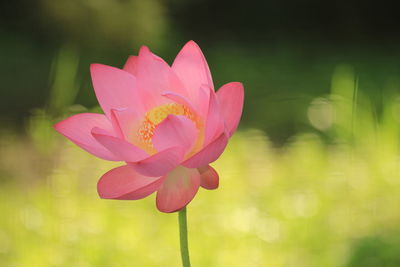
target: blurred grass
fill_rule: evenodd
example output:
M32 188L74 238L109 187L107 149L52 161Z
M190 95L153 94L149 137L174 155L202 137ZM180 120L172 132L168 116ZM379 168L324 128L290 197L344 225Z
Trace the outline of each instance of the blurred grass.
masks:
M241 129L232 139L225 153L214 165L220 175L220 188L215 191L201 190L188 207L190 248L193 266L264 266L279 267L400 266L400 260L396 253L400 247L398 239L400 220L398 209L400 200L399 148L400 98L397 94L387 95L381 112L375 112L370 100L361 89L355 92L357 78L351 65L339 65L333 73L330 93L314 98L303 112L312 130L300 132L282 147L275 147L264 132L256 129ZM81 106L69 106L77 90L72 90L69 97L59 78L54 77L53 103L48 110L36 110L29 121L27 136L3 129L0 140L0 266L180 266L177 224L177 214L162 214L155 209L154 196L138 201L115 201L98 199L95 183L104 172L121 164L102 161L81 150L54 132L51 126L55 120L51 107L66 115L84 110ZM54 75L60 73L74 78L75 72L56 71L64 68L54 65ZM68 58L68 64L74 65L74 59ZM382 244L378 252L373 244ZM58 96L67 102L55 101Z
M201 190L189 207L190 246L194 266L344 266L352 253L352 243L365 236L385 236L399 229L400 216L397 211L400 198L398 155L383 151L381 146L376 146L373 153L365 153L365 148L355 148L344 144L327 147L315 134L300 135L283 149L273 149L262 131L253 130L241 131L234 137L225 154L214 166L220 172L221 186L217 191ZM68 142L57 137L57 147L52 155L45 156L39 161L37 153L30 142L18 145L2 139L2 168L0 194L0 266L159 266L164 265L179 266L179 252L176 214L162 214L155 209L154 196L140 201L112 201L99 199L96 192L96 180L106 171L116 165L96 159Z

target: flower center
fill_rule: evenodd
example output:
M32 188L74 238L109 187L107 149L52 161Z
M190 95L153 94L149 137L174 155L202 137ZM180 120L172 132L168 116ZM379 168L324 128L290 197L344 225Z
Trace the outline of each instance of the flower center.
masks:
M185 116L194 122L196 126L200 133L196 141L195 149L200 146L203 141L202 135L203 129L203 123L200 117L191 110L184 105L175 103L169 103L154 108L147 112L137 131L138 145L143 149L151 154L157 153L153 145L152 140L155 130L158 124L162 122L168 115L181 115Z

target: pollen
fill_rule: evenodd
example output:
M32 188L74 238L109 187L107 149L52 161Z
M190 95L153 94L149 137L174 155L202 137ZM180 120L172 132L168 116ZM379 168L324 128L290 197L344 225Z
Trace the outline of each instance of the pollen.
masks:
M184 105L175 103L170 103L163 105L159 106L152 109L145 114L144 118L137 131L137 137L139 142L139 146L148 152L152 154L156 152L152 142L153 135L156 128L158 124L162 122L168 115L180 115L185 116L194 122L197 128L202 131L203 127L203 123L200 117L193 111ZM198 139L196 143L196 147L200 141L198 137Z

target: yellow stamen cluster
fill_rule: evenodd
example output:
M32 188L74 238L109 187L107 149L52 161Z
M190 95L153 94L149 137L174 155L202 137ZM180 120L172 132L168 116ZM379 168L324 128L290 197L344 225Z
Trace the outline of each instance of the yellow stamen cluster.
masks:
M203 126L202 119L198 116L190 109L184 105L175 103L169 103L154 108L149 111L145 114L144 118L137 131L138 142L141 147L151 154L156 152L153 145L152 140L155 130L158 124L162 122L168 115L181 115L185 116L194 122L197 128L202 132ZM200 142L198 137L196 145Z

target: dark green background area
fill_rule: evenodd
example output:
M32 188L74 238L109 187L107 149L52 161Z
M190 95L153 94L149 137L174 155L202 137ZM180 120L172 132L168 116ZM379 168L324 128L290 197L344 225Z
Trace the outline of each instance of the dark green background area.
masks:
M246 103L242 127L255 127L265 130L276 143L283 143L296 132L309 129L305 111L313 98L329 93L332 73L338 64L350 64L359 78L360 87L374 102L378 113L381 107L381 96L387 90L396 90L395 85L388 89L388 84L397 84L400 76L399 20L394 7L387 3L377 3L370 1L332 1L328 2L312 1L177 1L152 1L152 5L161 5L162 25L167 25L163 32L155 37L151 30L143 37L117 35L120 27L106 31L97 24L95 18L78 18L59 20L52 14L45 11L46 1L18 1L3 3L0 31L1 36L0 51L2 80L0 90L0 111L4 120L20 124L31 110L48 105L51 85L51 66L59 50L67 43L79 56L77 79L79 92L73 102L90 108L96 105L90 82L88 67L90 63L97 62L121 67L129 54L135 54L142 43L148 45L159 55L171 62L174 56L185 42L192 39L199 43L208 60L217 86L230 81L242 81L246 86ZM136 16L136 10L119 9L108 11L118 20L119 15ZM130 27L136 27L133 32L140 32L146 23L158 18L145 17L143 25L133 23ZM94 12L87 7L72 6L59 8L82 9L81 17ZM121 5L128 1L116 1Z

